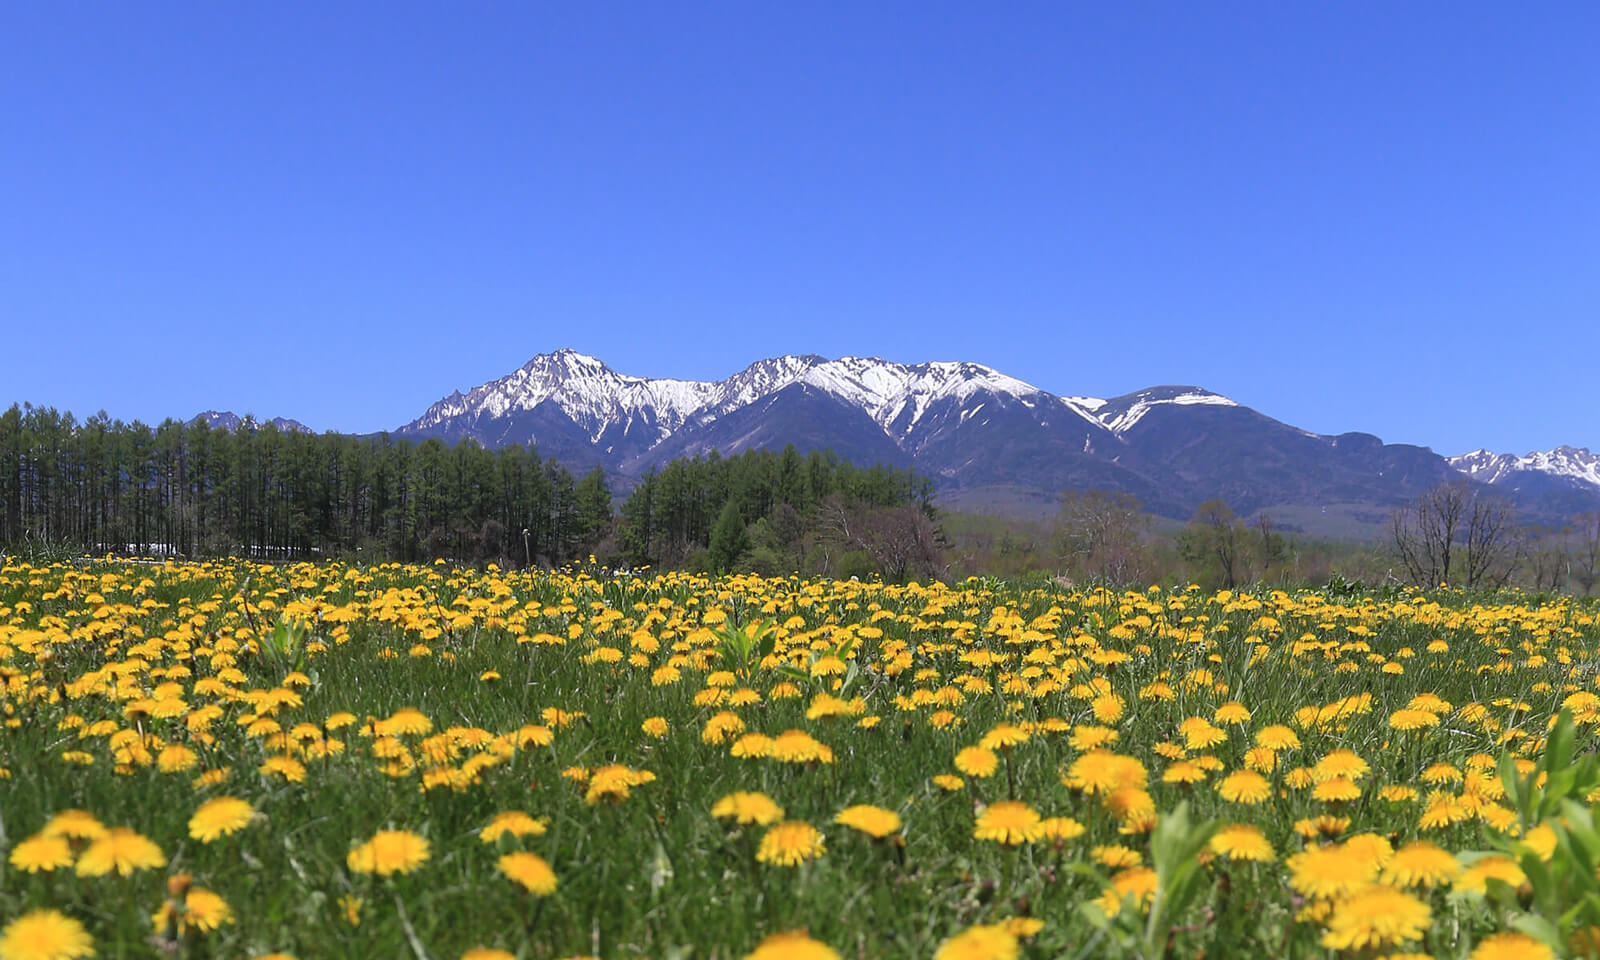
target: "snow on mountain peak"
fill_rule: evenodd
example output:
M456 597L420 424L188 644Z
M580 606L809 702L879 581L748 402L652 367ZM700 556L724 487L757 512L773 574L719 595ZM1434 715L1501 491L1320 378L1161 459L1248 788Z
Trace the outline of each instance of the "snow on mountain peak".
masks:
M496 419L553 403L594 441L614 429L653 445L691 421L704 423L795 385L826 394L867 414L897 444L904 443L934 409L964 424L982 408L994 414L994 397L1026 407L1043 426L1060 407L1096 430L1106 429L1119 434L1133 427L1152 409L1162 405L1238 406L1233 400L1197 387L1158 387L1110 400L1091 397L1059 397L983 364L967 361L937 361L909 364L858 356L829 359L813 354L780 356L759 360L722 381L652 379L619 373L598 359L567 348L534 357L510 375L452 395L435 404L405 429L424 431L456 418Z
M1515 479L1516 474L1529 472L1564 478L1600 487L1600 456L1584 448L1561 445L1549 451L1534 451L1520 457L1512 454L1494 454L1484 448L1446 459L1452 467L1474 479L1491 485Z
M1155 387L1109 401L1101 401L1092 408L1105 426L1119 435L1131 429L1154 408L1165 405L1206 405L1235 407L1240 405L1227 397L1197 387L1187 386L1162 386Z

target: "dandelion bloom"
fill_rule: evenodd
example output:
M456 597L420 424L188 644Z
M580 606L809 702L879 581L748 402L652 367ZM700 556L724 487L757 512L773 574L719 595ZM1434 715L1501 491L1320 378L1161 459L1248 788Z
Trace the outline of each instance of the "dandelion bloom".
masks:
M523 851L516 851L500 857L497 863L499 870L510 879L522 886L530 892L540 896L547 896L557 889L557 878L547 861L535 854Z
M825 844L821 832L805 821L787 821L773 826L766 831L761 840L756 857L758 861L779 866L796 866L807 860L821 856L825 851Z
M189 836L208 844L219 837L233 834L248 824L255 812L250 803L241 799L230 797L219 797L203 803L188 820Z
M547 829L544 823L521 811L507 811L496 815L480 832L480 840L485 843L493 843L503 834L508 833L515 837L543 835Z
M306 768L301 762L287 755L275 755L267 758L258 768L258 772L264 776L276 774L283 777L286 782L301 783L306 780Z
M1250 711L1240 703L1236 701L1230 701L1221 705L1214 713L1213 718L1216 723L1239 724L1248 723L1252 717Z
M1271 785L1261 774L1248 770L1240 770L1229 775L1217 784L1217 791L1226 801L1251 805L1262 802L1271 796Z
M964 774L974 777L985 778L993 775L997 770L999 761L998 756L992 751L982 746L969 746L958 752L954 759L954 766Z
M1508 857L1495 855L1480 858L1464 870L1453 884L1454 889L1485 894L1489 880L1501 880L1515 889L1527 882L1527 877L1518 864Z
M980 740L980 746L990 750L1006 748L1024 743L1029 739L1030 735L1027 731L1013 724L1002 722L993 727Z
M138 869L156 869L166 865L167 859L156 844L131 829L119 827L111 829L103 836L93 841L77 861L76 871L79 876L101 876L114 872L122 876L128 876Z
M151 917L158 930L165 928L180 936L192 929L207 932L213 931L225 924L233 921L233 915L230 907L222 897L212 891L198 887L190 887L184 894L181 908L169 903Z
M951 774L938 774L930 778L932 783L947 791L952 791L961 789L964 785L965 781L961 778Z
M871 805L856 805L846 808L837 815L834 822L864 832L875 838L881 839L899 830L902 823L901 818L897 812Z
M1087 794L1108 794L1124 788L1144 788L1148 782L1148 774L1142 763L1136 758L1115 753L1108 750L1093 750L1075 759L1062 779L1064 785Z
M1337 777L1343 777L1355 780L1366 776L1370 771L1369 765L1352 750L1340 748L1330 752L1312 766L1312 776L1318 784Z
M641 723L641 730L645 733L653 737L659 738L665 735L668 730L668 723L663 717L657 716L652 716Z
M1014 845L1035 840L1041 836L1041 818L1037 811L1025 803L1018 801L1000 801L985 808L975 821L974 838L992 840L1009 845Z
M1308 849L1289 857L1286 862L1291 872L1290 884L1293 889L1308 897L1329 898L1344 895L1363 887L1374 879L1379 869L1379 863L1336 845Z
M21 842L12 850L8 859L13 868L29 873L33 873L71 867L75 861L66 837L39 835Z
M1480 942L1470 955L1469 960L1555 960L1555 954L1549 947L1523 934L1511 932L1504 932L1487 937Z
M792 729L783 732L772 740L770 756L782 762L791 763L803 763L818 762L828 764L834 763L835 757L830 747L818 741L803 730Z
M1293 729L1282 725L1271 725L1260 730L1255 737L1256 745L1277 751L1288 749L1296 749L1300 747L1301 743L1298 736Z
M802 930L770 934L750 953L745 956L743 960L840 960L840 955L826 944L812 939Z
M0 958L7 960L77 960L95 955L92 938L78 921L55 910L39 909L25 914L8 924L0 933Z
M771 757L773 753L774 739L766 734L755 732L750 732L739 737L731 746L729 751L731 756L742 758L764 758Z
M385 876L395 873L409 873L429 859L429 842L418 834L401 830L385 830L379 832L369 841L352 850L347 858L347 865L352 871L360 873L374 873Z
M976 925L945 941L935 953L934 960L1013 960L1020 956L1021 948L1017 938L1005 924Z
M1179 732L1189 750L1203 750L1227 741L1227 733L1214 725L1204 717L1192 717L1183 721L1179 726Z
M1327 929L1321 940L1323 946L1339 950L1353 950L1397 944L1421 938L1431 923L1431 910L1428 904L1400 890L1381 885L1374 885L1337 903L1326 925Z
M432 731L433 727L432 721L418 709L413 707L403 707L386 720L380 721L375 725L380 733L391 735L423 735Z
M1049 817L1041 820L1039 826L1039 839L1058 841L1070 840L1082 835L1087 831L1084 825L1076 820L1069 817Z
M585 794L585 803L592 806L597 804L603 799L618 801L627 799L631 794L632 787L652 782L657 778L650 770L636 770L621 764L613 764L595 769L590 775L588 788Z
M1154 896L1158 883L1158 876L1155 870L1141 866L1133 866L1122 870L1112 876L1112 890L1120 903L1121 899L1130 898L1142 908L1148 907Z
M40 832L40 836L64 836L69 838L93 840L106 835L108 830L98 819L88 812L77 809L68 809L58 813L47 822Z
M712 815L717 818L733 818L738 824L751 824L765 826L778 822L783 818L784 809L764 793L739 791L724 796L711 808Z
M1454 882L1464 872L1461 864L1452 853L1426 841L1419 841L1404 845L1395 851L1385 870L1384 881L1404 887L1416 886L1427 888Z
M1233 824L1220 828L1209 840L1210 849L1216 854L1229 860L1243 860L1261 862L1274 860L1275 853L1270 843L1258 827L1245 824Z
M1387 866L1395 853L1387 837L1372 833L1361 833L1348 838L1342 845L1346 851L1364 859L1370 860L1380 868Z
M1185 760L1180 760L1169 766L1162 776L1162 783L1175 783L1187 785L1199 782L1205 779L1207 775L1205 770L1195 763Z
M1361 789L1351 778L1343 776L1337 776L1316 784L1312 792L1313 798L1319 801L1330 802L1346 802L1358 799L1361 795Z

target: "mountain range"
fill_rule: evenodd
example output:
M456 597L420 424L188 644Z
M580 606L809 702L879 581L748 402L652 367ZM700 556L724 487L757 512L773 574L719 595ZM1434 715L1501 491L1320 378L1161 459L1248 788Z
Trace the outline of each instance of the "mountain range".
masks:
M1388 444L1368 433L1321 435L1296 428L1198 386L1160 385L1110 399L1055 395L981 364L965 362L896 363L874 358L786 356L760 360L720 382L645 378L617 372L598 359L567 349L537 356L507 376L443 398L393 433L410 438L472 439L487 447L526 442L576 470L601 464L621 485L674 458L796 445L800 450L827 449L856 464L882 463L913 468L933 478L946 505L1039 513L1050 511L1062 489L1097 489L1130 492L1158 516L1184 520L1200 502L1219 496L1240 516L1265 510L1296 525L1321 516L1371 524L1434 484L1461 479L1506 493L1532 519L1545 521L1600 507L1600 456L1572 446L1522 457L1478 451L1449 459L1419 445Z

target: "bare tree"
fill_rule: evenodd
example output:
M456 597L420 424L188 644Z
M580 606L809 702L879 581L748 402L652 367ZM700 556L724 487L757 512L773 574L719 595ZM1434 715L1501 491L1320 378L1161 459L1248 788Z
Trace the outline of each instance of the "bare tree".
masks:
M1128 493L1110 493L1093 490L1063 492L1056 527L1056 540L1063 560L1075 575L1124 584L1142 579L1147 566L1148 554L1143 541L1150 522L1139 501Z
M1537 591L1553 591L1561 589L1567 582L1572 564L1570 546L1572 531L1570 527L1564 527L1560 532L1552 531L1547 528L1527 528L1519 533L1524 547L1523 551L1532 580L1532 586Z
M1459 574L1467 588L1504 586L1521 555L1521 539L1514 525L1514 510L1508 501L1473 490L1463 483L1453 482L1431 487L1410 505L1391 514L1391 540L1396 554L1413 584L1430 587L1451 583L1452 572Z
M1471 494L1464 484L1448 483L1430 488L1408 507L1394 511L1391 516L1391 537L1397 556L1412 582L1418 586L1433 587L1448 583L1457 540L1461 534L1461 525Z
M924 510L914 505L886 508L872 508L833 496L819 504L818 519L823 531L822 541L840 546L845 550L860 550L867 554L886 581L899 582L911 575L932 576L940 567L940 553L938 533L932 520Z
M1187 560L1214 565L1223 587L1232 589L1242 580L1248 579L1243 548L1247 534L1246 529L1223 500L1215 498L1201 503L1180 537L1180 551Z
M1494 496L1478 495L1471 498L1467 516L1465 555L1465 586L1469 589L1480 587L1503 587L1509 579L1521 555L1522 541L1514 524L1514 509L1508 500Z
M1572 555L1571 574L1586 595L1591 592L1600 576L1600 512L1584 513L1575 519L1576 548Z

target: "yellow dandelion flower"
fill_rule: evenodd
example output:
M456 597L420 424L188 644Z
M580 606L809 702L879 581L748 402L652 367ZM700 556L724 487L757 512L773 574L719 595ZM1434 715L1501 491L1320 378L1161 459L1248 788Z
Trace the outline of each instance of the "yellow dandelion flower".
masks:
M1402 891L1376 884L1336 903L1321 940L1323 946L1338 950L1362 950L1420 939L1429 927L1432 917L1428 904Z
M1067 841L1083 835L1086 831L1085 825L1074 819L1069 817L1049 817L1041 820L1039 826L1039 839L1057 841Z
M1021 946L1015 934L1004 924L976 925L945 941L935 953L934 960L1015 960L1021 954Z
M711 812L714 817L721 819L733 818L736 823L767 826L782 820L785 810L765 793L738 791L724 796L713 805Z
M1458 876L1453 885L1454 889L1467 891L1481 894L1487 892L1487 885L1490 880L1500 880L1515 889L1527 882L1527 876L1516 862L1505 856L1492 855L1478 859Z
M191 837L207 844L220 837L230 835L244 828L251 820L255 812L250 803L241 799L230 797L218 797L202 804L189 819L188 828Z
M1348 802L1358 799L1361 795L1361 789L1352 779L1339 775L1316 784L1312 792L1313 799L1325 802Z
M517 851L501 856L497 862L498 869L507 877L523 887L529 892L539 896L548 896L556 890L558 883L557 878L547 861L535 854L524 851Z
M1470 955L1468 960L1555 960L1556 954L1546 945L1523 934L1512 932L1504 932L1492 935L1480 941Z
M111 873L129 877L137 869L156 869L166 865L167 859L157 844L130 829L117 826L92 842L77 861L76 871L79 876L101 876Z
M974 777L985 778L992 776L998 770L999 758L992 750L982 746L969 746L958 752L954 759L954 766L964 774Z
M380 876L386 876L396 873L410 873L429 859L430 845L426 839L410 831L396 830L380 831L370 840L353 849L347 857L347 866L355 873L375 873Z
M871 805L855 805L845 809L836 816L835 823L855 829L876 838L881 839L899 830L902 824L901 818L897 812Z
M1209 842L1210 849L1219 856L1232 860L1264 862L1273 860L1275 855L1272 845L1258 827L1245 824L1231 824L1216 831Z
M103 836L108 832L106 827L90 813L75 808L59 812L48 821L40 832L40 836L63 836L71 839L92 840Z
M986 807L975 820L974 838L991 840L1009 845L1014 845L1035 840L1041 836L1041 817L1031 806L1019 801L1000 801Z
M1417 841L1404 845L1395 851L1384 872L1384 882L1404 887L1414 886L1428 888L1454 882L1461 874L1464 868L1452 853L1426 841Z
M484 843L494 843L504 833L515 837L536 836L543 835L547 829L543 822L522 811L507 811L497 814L480 832L480 840Z
M1328 846L1308 849L1288 857L1286 864L1291 871L1290 886L1307 897L1332 898L1346 895L1362 888L1376 877L1380 865L1340 846Z
M73 867L74 859L68 839L63 836L46 836L41 834L18 843L7 859L13 868L28 873L48 872L56 869Z
M1259 803L1271 797L1271 784L1261 774L1250 770L1239 770L1229 775L1217 784L1217 791L1226 801L1250 805Z
M745 955L744 960L840 960L840 955L829 946L811 938L802 930L770 934L751 952Z
M52 909L40 909L28 912L9 923L0 933L0 958L7 960L75 960L94 956L93 940L82 925L76 920Z
M797 866L808 860L817 858L825 853L825 843L821 832L805 821L788 821L771 826L761 839L756 857L758 861L779 866Z

